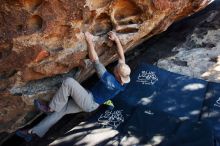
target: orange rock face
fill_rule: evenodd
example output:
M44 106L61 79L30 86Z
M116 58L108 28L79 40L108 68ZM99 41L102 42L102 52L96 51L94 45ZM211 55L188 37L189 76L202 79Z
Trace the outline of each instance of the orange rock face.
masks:
M117 59L116 51L107 38L107 32L111 30L116 31L126 52L127 51L152 36L166 30L173 22L194 13L208 5L212 1L208 0L118 0L12 0L2 0L0 7L0 90L2 93L17 94L22 95L22 98L27 104L26 97L32 97L41 93L53 92L47 88L42 89L35 91L30 91L28 87L40 83L42 79L70 72L75 68L79 68L74 76L80 81L84 80L94 72L91 67L87 68L81 68L81 61L87 57L87 46L83 32L88 31L92 32L95 36L96 49L102 62L106 65ZM56 85L51 83L51 87Z
M106 44L107 40L104 38L107 32L111 30L118 32L124 46L126 50L137 44L139 40L153 35L167 29L170 24L177 19L183 16L189 15L207 5L210 2L207 0L189 1L171 0L140 0L136 1L128 0L117 0L113 1L109 0L91 0L89 1L65 0L60 1L56 0L49 1L39 0L18 0L12 2L5 0L2 3L0 8L1 12L0 18L1 22L0 29L2 33L0 35L1 49L0 72L6 74L13 69L16 73L10 76L25 82L64 73L79 65L79 60L84 59L87 53L86 50L86 45L83 34L83 31L90 31L97 36L96 42L98 49L103 49L99 52L107 51L112 52ZM46 52L51 52L51 56L47 55L39 60L39 48L44 48ZM53 72L49 71L52 66L54 70L60 70ZM108 60L107 56L105 56L103 61Z

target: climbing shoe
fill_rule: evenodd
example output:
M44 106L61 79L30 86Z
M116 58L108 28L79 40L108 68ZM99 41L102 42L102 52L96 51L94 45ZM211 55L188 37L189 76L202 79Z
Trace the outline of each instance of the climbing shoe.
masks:
M18 130L17 132L16 130L16 134L19 138L20 137L26 141L27 142L29 142L33 140L34 139L39 138L36 134L30 133L29 134L28 130Z

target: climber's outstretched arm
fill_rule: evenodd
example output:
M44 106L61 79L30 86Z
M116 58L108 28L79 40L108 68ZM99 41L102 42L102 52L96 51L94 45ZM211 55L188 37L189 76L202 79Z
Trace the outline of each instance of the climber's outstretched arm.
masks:
M118 37L115 33L115 32L110 31L108 34L109 35L109 39L115 42L117 46L117 51L119 58L118 62L121 63L125 63L125 60L124 51L120 41Z
M99 77L101 78L106 71L106 69L103 64L99 62L99 59L97 53L96 53L93 41L93 35L91 33L87 32L86 31L85 35L88 45L89 59L90 57L91 62L92 62L95 69Z
M91 33L87 32L85 32L85 37L88 44L88 51L90 60L93 62L97 61L99 59L97 54L95 50L93 39L93 35Z

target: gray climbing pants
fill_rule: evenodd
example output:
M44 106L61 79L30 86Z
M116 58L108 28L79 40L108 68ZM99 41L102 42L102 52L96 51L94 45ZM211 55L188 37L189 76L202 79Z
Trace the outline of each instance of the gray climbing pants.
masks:
M51 127L65 115L68 114L72 113L76 113L84 111L86 112L90 112L98 108L99 104L94 101L93 98L92 94L89 92L83 87L75 80L72 78L68 78L63 81L63 82L61 86L51 101L49 105L50 108L56 112L47 115L43 120L31 129L32 132L36 134L40 137L43 137L45 134L49 129ZM71 98L70 99L67 97L71 96Z

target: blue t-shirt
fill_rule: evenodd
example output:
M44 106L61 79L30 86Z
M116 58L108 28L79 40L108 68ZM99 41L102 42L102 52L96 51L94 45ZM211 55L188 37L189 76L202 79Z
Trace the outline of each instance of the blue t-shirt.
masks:
M92 92L95 102L99 104L103 104L106 101L113 98L114 97L121 91L123 91L125 88L126 84L122 85L116 80L114 76L107 71L105 71L105 72L100 79L90 90Z

